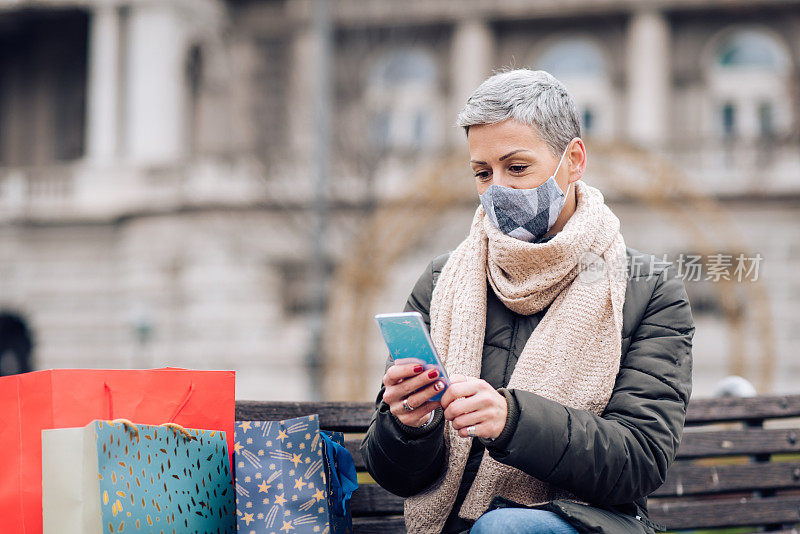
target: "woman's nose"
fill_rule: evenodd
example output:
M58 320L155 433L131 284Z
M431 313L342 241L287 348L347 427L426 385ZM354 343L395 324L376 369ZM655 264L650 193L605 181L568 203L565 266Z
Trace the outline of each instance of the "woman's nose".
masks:
M499 185L512 188L516 188L513 181L505 172L499 171L501 172L493 172L493 184Z

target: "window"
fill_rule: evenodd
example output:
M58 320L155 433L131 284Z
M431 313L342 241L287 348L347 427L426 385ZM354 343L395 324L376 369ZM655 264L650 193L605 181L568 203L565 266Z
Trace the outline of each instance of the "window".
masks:
M614 123L614 93L608 75L607 62L602 47L588 36L564 37L546 47L533 63L536 69L545 70L554 76L566 86L574 100L580 116L583 135L613 135Z
M604 76L606 71L605 62L602 54L596 45L586 38L569 38L561 41L549 47L540 58L537 65L538 69L544 70L552 74L557 78L578 76L583 77L589 77Z
M281 281L279 291L283 313L288 317L296 317L314 310L314 291L316 282L311 264L307 261L291 260L277 262L274 266L278 270ZM325 267L327 280L333 275L334 267L332 261L328 260Z
M396 149L419 150L430 146L436 142L435 126L437 91L437 71L435 63L429 53L414 48L387 53L380 57L368 74L368 99L371 104L371 123L372 143L382 149Z
M589 108L584 108L582 115L582 131L587 134L591 134L593 128L594 116L593 111Z
M786 54L771 36L755 30L742 30L732 34L722 41L715 61L719 67L727 69L748 68L753 68L770 70L785 69L788 65Z
M722 131L725 137L727 138L735 136L736 130L736 107L731 103L726 103L722 105L721 113Z
M759 104L758 111L760 134L763 139L769 139L774 137L775 131L773 121L773 106L771 102L766 101Z
M87 12L80 10L27 10L3 15L6 23L0 28L0 130L3 134L0 144L0 166L18 166L47 165L56 162L75 160L83 156L86 99L88 38L89 19Z
M781 136L791 131L794 110L792 105L790 59L785 46L767 30L756 28L743 28L726 31L712 43L708 64L707 79L711 129L723 140L729 140L734 137L747 143Z

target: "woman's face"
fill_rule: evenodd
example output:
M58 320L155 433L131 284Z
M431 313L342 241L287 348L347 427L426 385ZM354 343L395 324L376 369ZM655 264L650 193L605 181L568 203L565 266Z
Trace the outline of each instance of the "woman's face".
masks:
M468 134L468 140L470 155L470 163L475 177L478 194L482 194L493 184L519 189L531 189L543 184L556 171L559 161L534 129L513 119L508 119L498 123L470 126ZM555 179L562 191L566 191L568 183L571 179L568 167L570 163L572 147L580 141L570 144L563 162ZM579 175L573 179L578 180Z

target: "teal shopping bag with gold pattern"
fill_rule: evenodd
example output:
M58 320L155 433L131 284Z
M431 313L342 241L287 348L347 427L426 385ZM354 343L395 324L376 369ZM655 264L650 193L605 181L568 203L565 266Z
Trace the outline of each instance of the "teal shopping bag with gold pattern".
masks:
M352 523L348 500L357 487L355 467L352 457L344 446L344 439L342 433L321 431L317 414L283 421L246 421L236 423L234 458L235 465L236 511L239 532L250 534L274 533L313 534L348 534L352 532Z
M45 534L115 534L133 532L232 534L236 532L234 494L225 432L187 429L174 425L135 425L129 422L94 421L85 427L49 430L43 431L43 518Z

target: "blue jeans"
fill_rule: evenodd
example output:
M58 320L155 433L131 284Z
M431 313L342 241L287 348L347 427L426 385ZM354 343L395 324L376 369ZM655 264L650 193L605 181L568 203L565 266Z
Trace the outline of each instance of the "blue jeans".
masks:
M493 534L497 533L508 534L577 534L577 530L555 513L546 510L518 508L502 508L488 512L479 518L470 530L470 534Z

